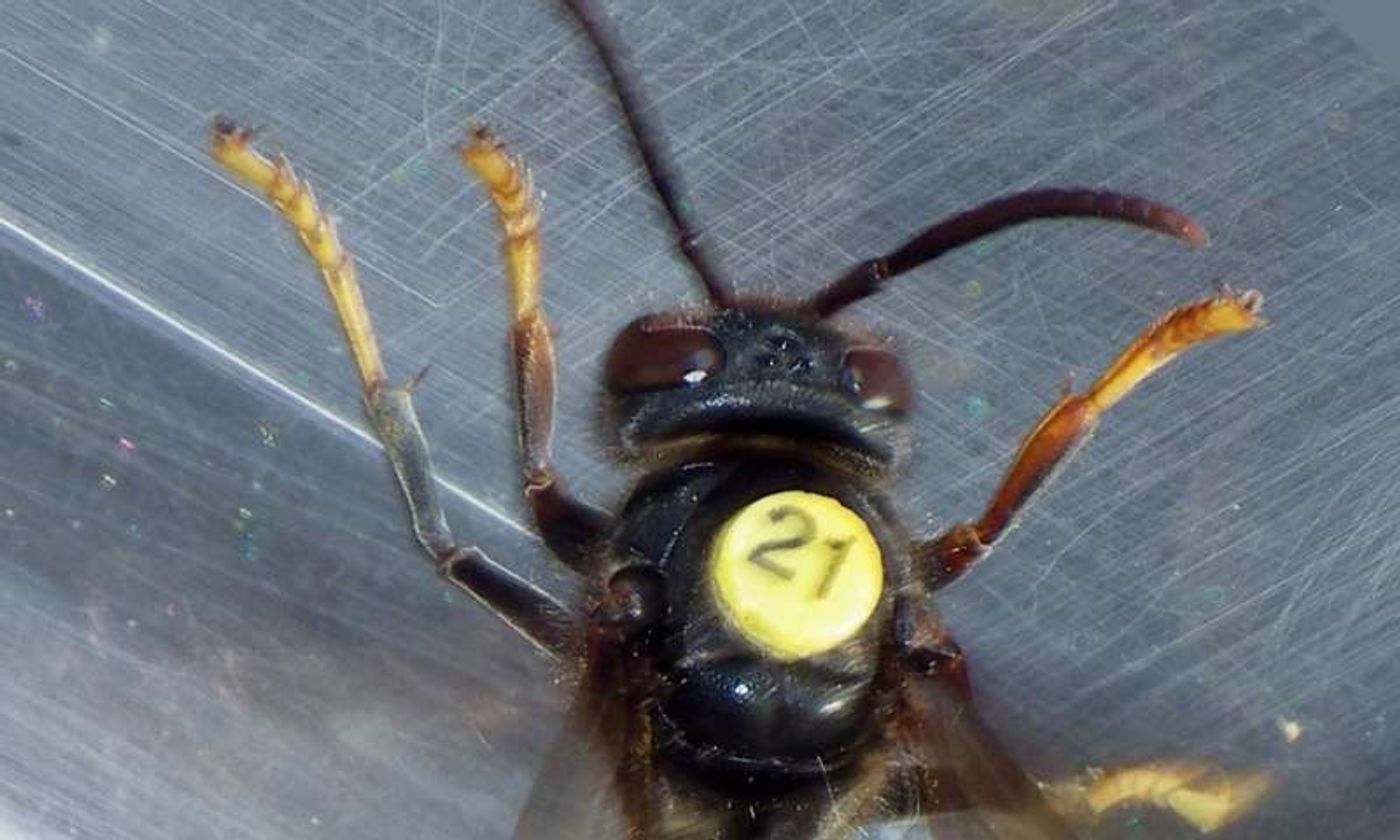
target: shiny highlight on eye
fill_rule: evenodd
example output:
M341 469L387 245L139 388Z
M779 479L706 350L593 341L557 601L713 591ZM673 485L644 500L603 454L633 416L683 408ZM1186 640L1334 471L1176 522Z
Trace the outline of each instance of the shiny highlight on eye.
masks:
M849 350L844 359L844 384L848 391L859 399L862 407L869 410L883 410L902 413L909 409L912 399L909 382L898 359L893 352L880 348L862 347Z
M707 380L724 366L724 353L718 341L705 326L646 317L633 322L620 333L610 349L605 363L604 378L609 391L621 394L697 385Z

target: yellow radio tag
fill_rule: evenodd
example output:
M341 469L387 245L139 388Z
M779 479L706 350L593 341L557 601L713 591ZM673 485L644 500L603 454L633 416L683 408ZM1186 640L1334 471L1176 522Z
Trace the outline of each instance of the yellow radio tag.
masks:
M784 491L761 498L741 509L721 527L711 545L709 571L711 585L721 611L744 637L780 660L794 660L824 652L849 639L866 623L879 601L883 585L882 553L864 520L833 498L805 491Z

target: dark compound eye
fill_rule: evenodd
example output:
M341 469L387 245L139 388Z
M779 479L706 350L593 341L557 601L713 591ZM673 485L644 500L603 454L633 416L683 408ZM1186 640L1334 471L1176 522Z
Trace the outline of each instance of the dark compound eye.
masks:
M844 383L847 389L859 399L863 408L874 410L885 410L902 413L908 410L911 402L911 389L901 364L895 354L887 350L876 348L856 348L848 351L844 360Z
M720 370L724 362L723 352L717 339L703 326L650 316L630 323L614 340L605 364L605 385L616 394L698 385Z

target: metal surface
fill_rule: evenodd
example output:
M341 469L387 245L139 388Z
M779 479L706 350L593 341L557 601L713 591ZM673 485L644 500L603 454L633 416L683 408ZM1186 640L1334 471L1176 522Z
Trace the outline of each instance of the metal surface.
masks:
M531 161L546 197L547 297L563 353L559 460L577 488L598 501L615 501L629 475L606 461L591 429L598 359L612 333L635 314L698 298L671 252L588 55L545 1L176 3L10 2L0 8L0 453L0 835L19 837L504 837L556 728L563 691L523 641L442 586L414 549L388 470L362 429L352 374L316 278L282 223L205 158L205 128L216 111L267 127L264 143L289 152L334 212L356 253L390 365L403 377L431 362L419 405L443 467L457 529L546 586L560 585L524 522L515 484L496 235L483 198L449 153L469 120L488 120ZM1023 431L1055 396L1065 372L1090 377L1154 314L1224 279L1264 291L1271 330L1193 353L1121 406L993 557L943 598L995 728L1040 775L1169 756L1272 769L1278 790L1232 837L1380 837L1400 832L1397 511L1396 250L1400 245L1400 92L1315 8L1280 2L1026 2L650 3L608 3L659 112L698 211L745 290L806 289L934 218L1000 192L1042 183L1108 186L1147 193L1190 209L1215 235L1199 253L1121 227L1047 224L1025 229L903 279L858 313L899 338L921 383L917 457L899 495L912 524L933 528L978 509ZM1157 816L1114 815L1102 836L1180 836L1181 825Z

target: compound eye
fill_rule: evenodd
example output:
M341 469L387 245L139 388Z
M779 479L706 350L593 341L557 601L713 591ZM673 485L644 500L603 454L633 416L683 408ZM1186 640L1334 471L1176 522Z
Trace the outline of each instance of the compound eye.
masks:
M878 348L863 347L848 350L844 359L844 385L860 402L862 408L902 413L907 411L911 403L911 391L909 382L896 355L890 351Z
M610 391L620 394L697 385L719 371L724 363L723 351L718 341L710 331L702 326L649 315L631 323L614 340L605 363L605 384Z

